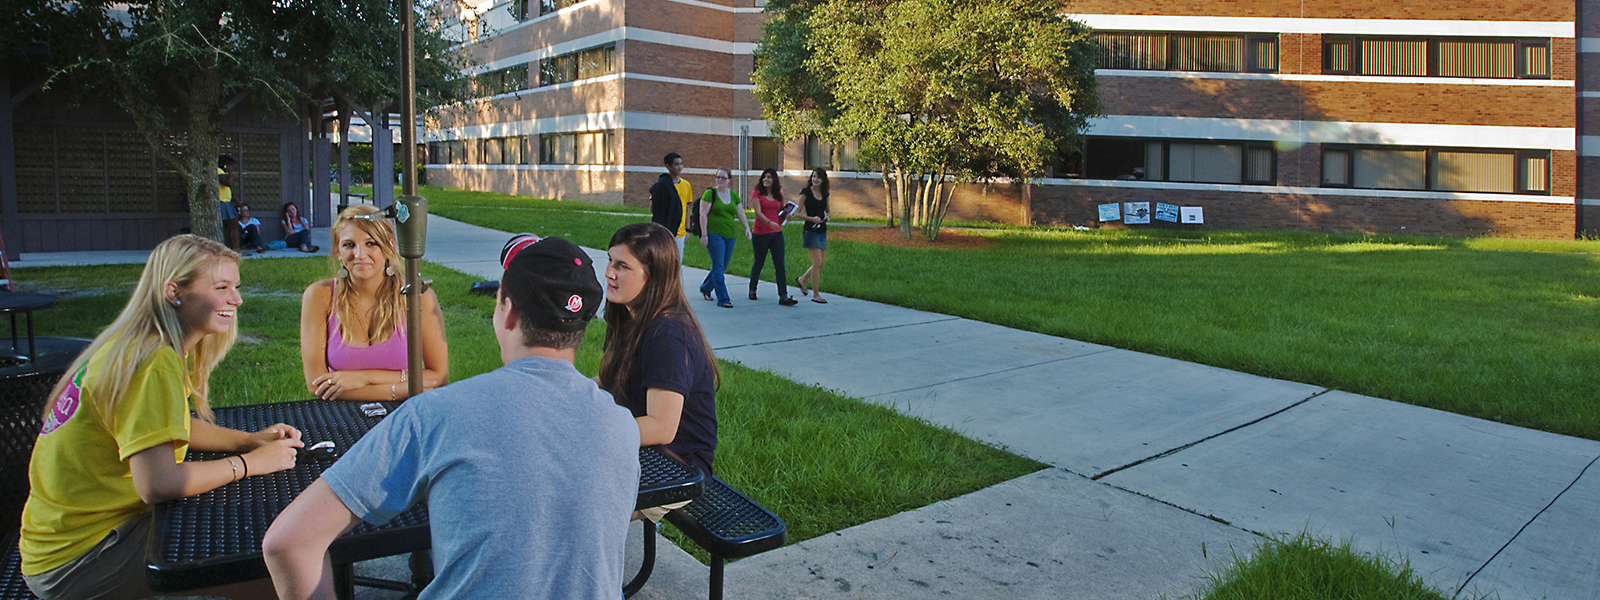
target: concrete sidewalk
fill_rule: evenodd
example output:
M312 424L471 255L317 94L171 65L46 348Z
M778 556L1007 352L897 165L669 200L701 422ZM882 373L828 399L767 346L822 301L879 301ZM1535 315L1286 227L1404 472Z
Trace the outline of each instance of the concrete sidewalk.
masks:
M984 490L735 562L727 568L727 596L762 598L860 598L950 596L966 598L1148 598L1189 594L1233 552L1247 553L1263 535L1309 531L1324 538L1352 539L1358 549L1403 555L1425 580L1445 591L1496 592L1503 598L1600 598L1600 468L1600 442L1555 435L1382 400L829 294L830 303L780 307L772 283L760 285L761 302L744 301L747 279L727 277L736 308L723 310L700 300L696 290L705 270L684 269L685 289L719 357L881 404L1054 466ZM429 221L428 260L492 280L500 275L495 259L508 234L434 217ZM708 569L669 544L662 544L655 575L636 599L705 597ZM27 256L14 267L42 265L42 257ZM592 249L599 272L605 253Z

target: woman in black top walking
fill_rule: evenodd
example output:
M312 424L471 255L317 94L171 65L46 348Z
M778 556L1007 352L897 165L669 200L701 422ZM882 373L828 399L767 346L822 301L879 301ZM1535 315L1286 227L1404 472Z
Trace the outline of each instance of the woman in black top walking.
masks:
M826 225L829 218L828 200L829 196L827 171L821 168L814 168L811 174L808 186L801 191L805 214L803 218L805 222L802 234L802 245L810 252L811 266L796 280L802 295L807 295L808 281L813 302L824 304L828 301L820 296L820 274L824 261L824 253L827 246Z

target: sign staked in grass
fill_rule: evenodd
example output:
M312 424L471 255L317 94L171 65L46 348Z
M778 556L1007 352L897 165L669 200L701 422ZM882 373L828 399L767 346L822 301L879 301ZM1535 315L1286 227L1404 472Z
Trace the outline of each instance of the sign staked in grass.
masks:
M981 489L1047 466L965 438L949 430L899 415L891 410L722 361L718 402L719 436L717 475L787 520L792 543ZM331 276L333 268L326 258L258 258L241 263L240 339L211 378L214 407L305 399L312 397L304 384L299 353L299 314L302 291L313 281ZM127 301L142 265L16 269L15 278L25 290L55 293L61 298L57 306L37 314L39 335L93 337L112 321ZM432 278L445 318L452 380L458 381L500 367L499 351L489 326L494 299L466 292L476 278L425 261L422 274ZM605 325L599 319L591 323L576 362L580 371L591 376L597 373ZM664 528L683 547L699 551L674 531Z
M847 228L835 225L823 277L824 291L1382 398L1568 435L1600 440L1600 377L1593 376L1600 348L1600 242L1438 238L1160 229L1083 231L991 225L965 234L984 238L988 244L903 246L850 241ZM430 207L437 214L491 228L565 236L583 245L602 247L616 227L648 218L635 207L609 207L429 188ZM785 232L791 278L810 264L794 226ZM727 272L748 275L752 255L741 243ZM707 269L710 259L690 242L686 264Z

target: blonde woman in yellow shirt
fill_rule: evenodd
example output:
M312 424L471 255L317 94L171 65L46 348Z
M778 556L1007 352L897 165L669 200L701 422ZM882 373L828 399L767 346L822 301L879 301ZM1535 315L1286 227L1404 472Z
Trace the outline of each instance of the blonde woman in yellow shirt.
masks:
M151 595L144 585L144 551L150 530L150 505L206 492L242 478L292 468L301 432L281 423L250 434L214 425L208 404L209 374L235 341L239 293L238 254L219 243L188 234L164 241L153 251L129 301L119 317L90 344L54 388L28 470L31 488L22 516L20 543L22 573L30 589L41 598L136 598ZM272 597L270 582L264 580L196 594L236 597ZM184 461L188 449L234 453L224 459L199 462Z

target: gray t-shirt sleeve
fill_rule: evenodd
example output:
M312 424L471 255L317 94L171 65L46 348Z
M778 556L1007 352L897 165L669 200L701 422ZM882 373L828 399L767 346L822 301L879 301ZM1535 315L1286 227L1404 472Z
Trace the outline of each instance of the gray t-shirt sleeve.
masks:
M334 492L354 515L373 525L385 523L407 509L426 493L425 479L422 475L421 426L411 402L392 412L322 474Z

